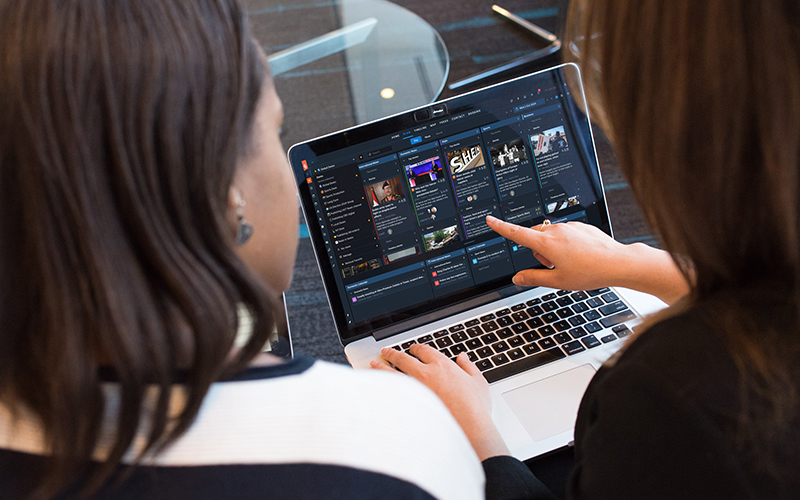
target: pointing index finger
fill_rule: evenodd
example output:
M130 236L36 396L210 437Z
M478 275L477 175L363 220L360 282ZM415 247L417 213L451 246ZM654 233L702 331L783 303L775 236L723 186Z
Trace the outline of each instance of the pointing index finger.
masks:
M510 239L524 246L535 250L540 241L540 232L535 230L506 222L491 216L487 216L486 219L488 226L503 237Z

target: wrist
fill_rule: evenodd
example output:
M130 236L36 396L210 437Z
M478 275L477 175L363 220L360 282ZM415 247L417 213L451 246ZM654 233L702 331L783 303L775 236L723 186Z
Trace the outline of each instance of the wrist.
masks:
M613 281L614 285L631 289L654 295L668 304L672 304L690 291L688 284L669 253L665 251L640 243L635 243L630 245L626 245L621 262L621 274Z

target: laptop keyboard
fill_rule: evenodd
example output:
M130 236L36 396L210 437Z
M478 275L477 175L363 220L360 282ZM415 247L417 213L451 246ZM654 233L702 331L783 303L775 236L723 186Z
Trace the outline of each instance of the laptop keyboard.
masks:
M491 383L562 358L568 357L629 335L632 331L623 323L637 316L609 287L587 291L559 291L486 314L432 333L423 335L390 347L410 354L408 349L415 343L424 343L438 350L453 360L464 351L481 371L486 379Z

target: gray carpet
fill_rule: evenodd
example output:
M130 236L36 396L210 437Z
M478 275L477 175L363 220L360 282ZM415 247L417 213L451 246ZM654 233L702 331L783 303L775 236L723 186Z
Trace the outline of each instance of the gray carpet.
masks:
M445 42L451 57L451 69L448 82L453 82L520 56L540 46L521 30L493 15L490 0L395 0L398 4L414 12L437 29ZM293 72L276 78L276 87L284 103L286 116L283 137L285 146L355 124L351 105L329 97L342 94L347 83L340 56L331 56L313 64L310 70ZM300 242L292 286L286 294L289 318L296 352L339 363L346 363L342 348L338 341L310 241L306 236ZM270 23L259 23L256 34L268 52L274 52L338 28L333 2L306 0L246 0L248 8L270 18ZM622 242L644 241L650 243L654 242L622 176L611 146L600 131L596 130L597 146L615 237ZM566 4L565 0L502 0L502 6L554 32L561 33ZM549 66L559 61L551 59L544 63ZM451 96L451 92L445 90L442 99Z

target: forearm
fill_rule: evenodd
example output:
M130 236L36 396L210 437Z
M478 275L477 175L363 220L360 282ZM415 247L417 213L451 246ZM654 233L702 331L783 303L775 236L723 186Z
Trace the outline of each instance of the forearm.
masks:
M614 286L619 286L651 294L671 305L689 292L689 285L668 252L638 243L627 246L624 258L619 268L621 273L616 279L612 279Z

